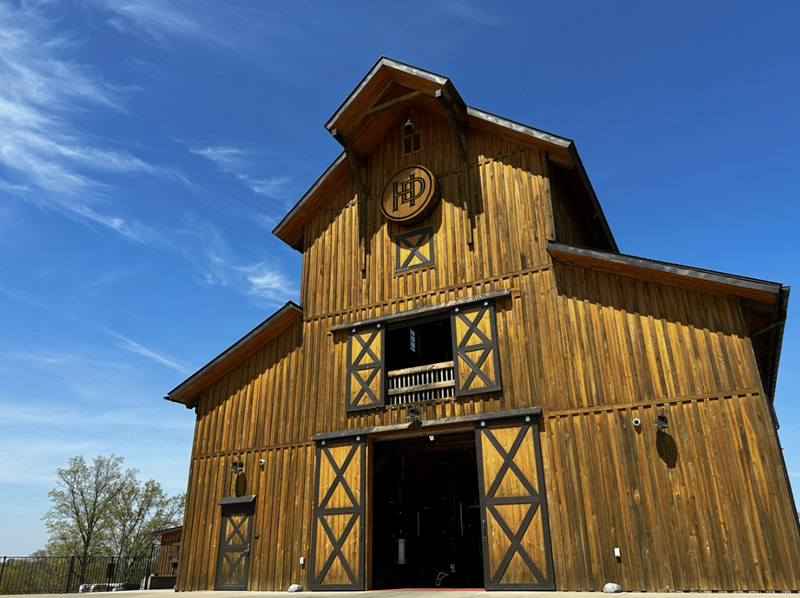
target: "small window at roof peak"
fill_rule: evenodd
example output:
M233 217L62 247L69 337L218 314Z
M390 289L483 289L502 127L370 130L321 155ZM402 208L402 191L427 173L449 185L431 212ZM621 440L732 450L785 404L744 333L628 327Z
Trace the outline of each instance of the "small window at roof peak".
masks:
M404 154L406 155L420 150L421 146L421 138L419 133L414 133L416 134L405 136L404 139Z

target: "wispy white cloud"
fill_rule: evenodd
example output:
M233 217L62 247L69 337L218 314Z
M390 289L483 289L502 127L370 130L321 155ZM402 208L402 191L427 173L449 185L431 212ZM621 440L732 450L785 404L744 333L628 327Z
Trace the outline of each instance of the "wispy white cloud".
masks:
M225 40L213 28L201 22L196 16L205 12L186 3L169 0L94 0L93 4L97 7L106 10L112 15L107 22L119 32L157 41L162 42L171 37L188 38L196 38L224 44Z
M152 165L127 152L99 147L95 140L73 125L73 119L87 110L103 109L123 113L113 86L107 84L88 67L62 58L70 52L76 42L61 33L38 10L14 7L8 3L0 3L0 110L0 164L9 175L0 188L12 195L88 224L99 224L133 241L144 242L153 236L142 223L130 222L121 216L102 213L100 207L109 212L107 204L115 189L102 181L96 175L128 173L181 178L167 168Z
M120 34L133 36L146 43L167 46L174 41L184 42L189 41L203 45L210 45L240 52L251 58L256 55L262 56L269 51L263 40L268 37L273 40L276 35L284 35L295 31L286 25L286 20L277 16L269 2L254 6L231 1L221 2L213 0L84 0L83 4L106 15L106 23Z
M106 353L101 356L94 357L85 354L75 347L68 351L59 351L52 348L41 348L37 347L29 348L14 348L0 349L0 356L6 362L13 361L22 364L26 367L53 373L57 371L68 373L77 369L101 371L130 369L131 365L127 362L114 361L112 357ZM118 340L117 346L122 349L141 356L185 374L193 372L194 367L143 345L110 328L91 322L83 320L85 324ZM80 321L77 317L72 320Z
M206 147L189 147L189 152L203 157L213 162L221 171L232 175L257 194L269 197L281 197L286 186L292 179L288 176L263 178L255 176L250 172L254 167L252 153L247 151L229 146L208 146Z
M163 355L136 342L113 330L106 328L101 329L107 334L116 338L121 341L119 345L123 349L147 358L185 374L191 373L195 369L175 359L164 355Z
M35 351L28 349L9 349L0 351L0 355L18 361L44 368L48 368L54 366L73 366L79 359L74 352L66 353L60 353L51 349L47 349Z
M294 285L294 283L281 273L265 263L261 262L247 266L240 267L239 271L243 274L250 285L249 294L253 296L271 301L284 301L297 295L297 290Z
M233 206L232 211L234 215L242 217L250 221L258 227L270 231L274 228L279 221L279 218L274 217L247 206L243 206L231 200Z
M181 230L175 234L180 240L179 246L200 273L204 284L229 287L269 304L278 303L297 297L299 290L291 280L278 269L261 260L253 263L246 263L237 256L219 229L212 222L194 217L187 217Z

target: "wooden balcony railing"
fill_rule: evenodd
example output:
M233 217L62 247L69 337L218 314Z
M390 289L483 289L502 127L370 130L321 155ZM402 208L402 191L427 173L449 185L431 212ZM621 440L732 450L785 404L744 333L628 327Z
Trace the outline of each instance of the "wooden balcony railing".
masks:
M386 374L388 378L387 404L394 405L441 399L454 396L454 384L453 361L444 362L390 371Z

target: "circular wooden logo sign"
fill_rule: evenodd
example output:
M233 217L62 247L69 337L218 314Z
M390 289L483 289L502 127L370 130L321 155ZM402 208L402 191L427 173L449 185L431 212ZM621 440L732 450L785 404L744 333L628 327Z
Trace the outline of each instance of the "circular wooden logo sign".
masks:
M381 197L381 210L388 219L401 224L411 224L423 219L431 212L438 202L439 198L439 187L433 174L427 169L418 165L404 168L399 171L387 182Z

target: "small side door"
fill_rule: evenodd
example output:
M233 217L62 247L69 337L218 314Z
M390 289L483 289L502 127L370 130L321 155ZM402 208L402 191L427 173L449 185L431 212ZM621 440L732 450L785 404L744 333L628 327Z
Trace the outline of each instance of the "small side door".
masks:
M250 504L226 505L222 506L220 537L215 582L215 590L247 590L254 506L251 502Z

